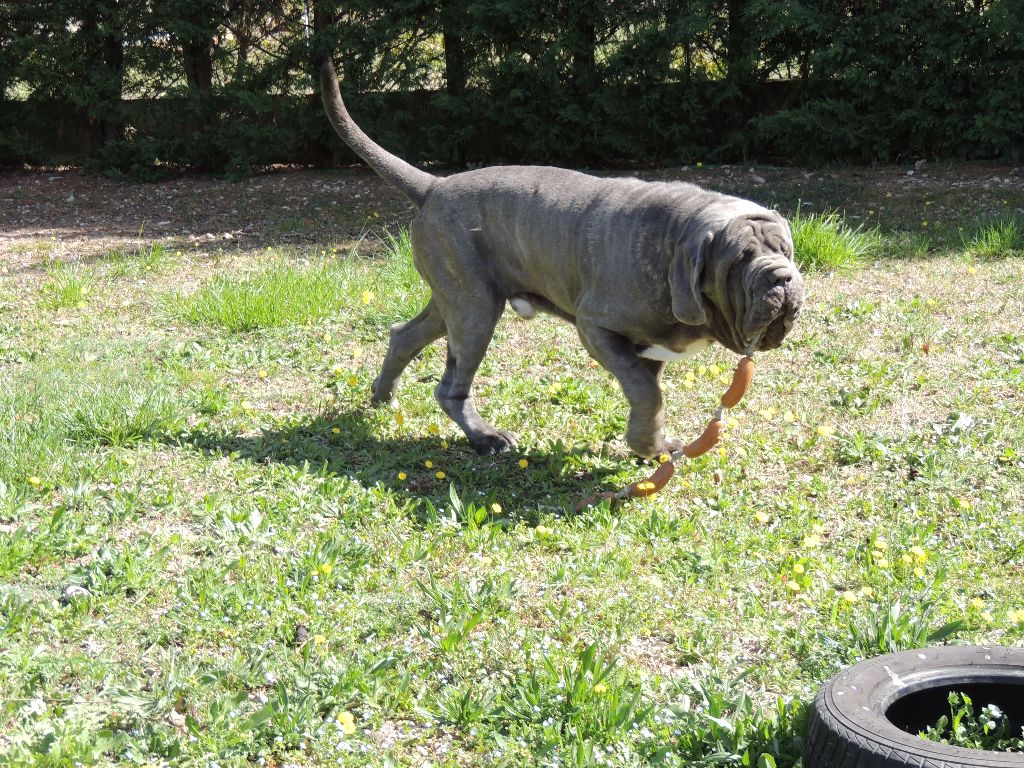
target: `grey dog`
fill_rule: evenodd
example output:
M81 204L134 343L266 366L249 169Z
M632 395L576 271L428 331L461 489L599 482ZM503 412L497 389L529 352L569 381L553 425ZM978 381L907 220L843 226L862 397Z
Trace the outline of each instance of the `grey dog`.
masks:
M680 449L681 442L666 437L660 381L666 361L687 357L717 341L737 353L778 348L804 302L802 280L795 263L789 226L781 215L750 202L683 183L646 182L627 178L601 178L553 167L515 166L483 168L440 178L421 171L378 146L350 119L330 60L321 66L322 97L328 117L341 138L381 176L404 193L420 209L411 227L414 266L431 289L431 299L416 317L391 327L389 348L371 391L374 404L392 402L402 370L430 343L447 335L447 361L434 395L445 413L457 423L479 454L497 453L515 446L515 436L492 426L476 411L470 387L507 302L524 318L543 310L573 322L588 353L618 379L630 407L626 441L635 453L648 457Z

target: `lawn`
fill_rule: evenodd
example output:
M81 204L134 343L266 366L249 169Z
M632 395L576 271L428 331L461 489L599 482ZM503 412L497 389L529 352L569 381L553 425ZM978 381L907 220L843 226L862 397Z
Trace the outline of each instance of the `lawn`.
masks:
M799 220L808 295L799 323L781 350L760 355L752 389L731 417L721 449L689 464L655 497L573 513L576 500L649 475L624 448L625 403L612 378L588 359L570 326L548 317L526 322L507 312L476 382L481 413L521 438L515 453L478 458L432 400L444 357L443 342L430 346L404 377L397 408L368 409L368 389L383 356L389 324L412 315L427 299L401 236L412 212L397 196L364 171L272 173L236 184L198 177L134 186L68 171L0 176L0 765L381 766L799 765L807 707L820 683L856 659L934 642L1024 644L1024 179L1005 168L943 166L916 171L888 168L806 172L795 169L698 167L650 172L749 196ZM698 435L726 384L736 356L717 348L666 373L667 423L682 438Z

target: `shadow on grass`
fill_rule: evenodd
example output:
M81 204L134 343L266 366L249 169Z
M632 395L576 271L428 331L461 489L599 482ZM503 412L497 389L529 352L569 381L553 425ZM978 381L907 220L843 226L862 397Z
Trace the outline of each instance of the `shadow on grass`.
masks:
M258 464L282 464L332 476L349 476L365 488L387 489L401 506L403 501L428 502L435 507L450 507L452 485L464 504L474 503L487 508L494 502L501 504L505 518L534 522L547 512L572 513L577 500L593 492L613 470L593 468L586 459L590 452L580 449L567 450L560 442L552 442L533 452L511 452L490 456L478 456L463 438L447 447L441 437L406 436L383 438L375 433L374 417L360 409L302 418L263 430L257 435L242 435L220 430L194 430L175 442L208 455L224 455ZM418 503L415 514L422 519L430 514L428 504Z

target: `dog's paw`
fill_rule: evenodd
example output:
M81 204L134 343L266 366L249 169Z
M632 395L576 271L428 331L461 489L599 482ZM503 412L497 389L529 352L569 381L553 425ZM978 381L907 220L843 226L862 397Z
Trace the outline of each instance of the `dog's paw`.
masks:
M394 389L383 389L379 387L376 381L371 388L370 405L374 407L389 406L394 407L398 407L398 401Z
M661 449L658 453L658 455L667 454L671 454L682 450L686 444L684 441L673 438L665 438L662 445Z
M649 439L645 440L631 439L627 436L627 444L632 451L639 456L648 459L653 459L663 455L670 454L683 448L685 443L679 440L671 438L665 438L656 442Z
M488 455L506 452L517 446L517 442L514 435L508 432L501 431L483 436L469 442L479 455Z

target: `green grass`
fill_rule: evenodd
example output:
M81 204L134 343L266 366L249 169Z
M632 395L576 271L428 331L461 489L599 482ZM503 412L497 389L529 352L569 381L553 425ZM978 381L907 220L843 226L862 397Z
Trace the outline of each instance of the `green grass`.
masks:
M40 288L40 307L51 310L57 310L84 306L94 284L94 277L87 271L80 268L61 266L52 270L50 279Z
M986 260L1010 257L1024 252L1024 224L1019 217L1008 217L978 226L972 230L962 234L962 248L967 257L979 260Z
M648 475L623 446L626 407L619 387L583 352L573 327L549 318L503 318L476 382L480 411L521 440L512 454L478 458L432 399L444 362L444 342L429 346L403 377L397 408L368 408L368 389L385 352L388 324L416 313L427 299L402 233L334 259L322 247L159 258L152 269L120 269L136 258L106 259L86 270L94 285L84 304L56 318L39 291L57 276L24 270L0 276L0 721L0 763L20 766L175 765L521 766L799 766L809 704L822 681L857 659L934 642L1024 644L1024 428L1018 414L1024 387L1022 258L969 258L967 245L935 248L918 231L878 231L873 253L899 252L904 259L862 258L856 273L826 266L807 271L808 303L785 347L759 358L757 375L718 451L682 465L662 494L575 514L578 499ZM735 356L717 348L665 372L666 423L676 436L698 435L726 385ZM832 234L850 229L833 215Z
M836 213L815 214L805 215L798 210L790 220L796 260L801 268L810 271L847 271L860 266L879 252L881 241L878 232L857 227L851 227Z
M217 326L233 332L242 332L262 328L270 328L311 321L327 316L351 300L351 291L347 289L344 272L335 265L327 263L305 268L285 263L260 267L247 275L218 275L193 294L178 294L168 301L169 312L189 322Z

